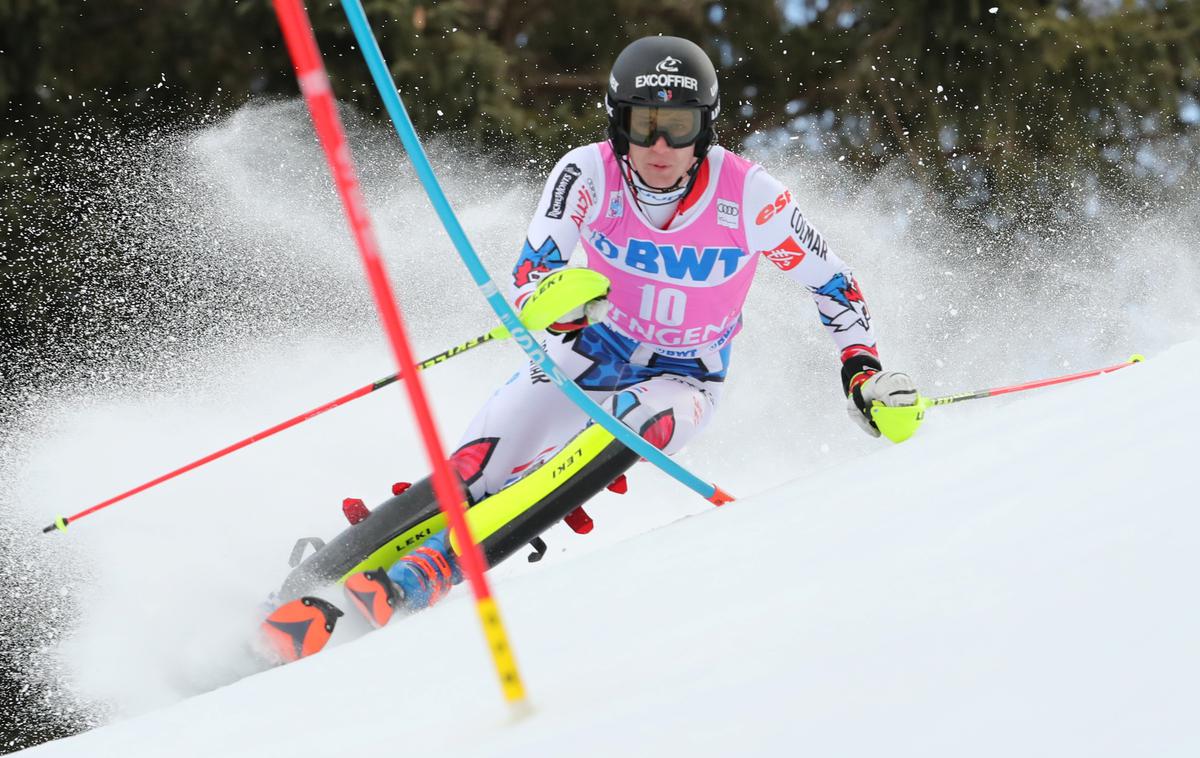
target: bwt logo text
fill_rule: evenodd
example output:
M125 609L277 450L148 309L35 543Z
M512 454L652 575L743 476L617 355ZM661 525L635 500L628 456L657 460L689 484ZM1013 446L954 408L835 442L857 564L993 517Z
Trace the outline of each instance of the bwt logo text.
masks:
M717 276L724 278L732 276L737 270L746 252L736 247L708 247L657 245L648 240L630 239L624 250L601 233L594 231L590 242L600 254L609 260L620 260L625 267L653 275L662 275L675 280L707 281L714 273L714 269L720 266Z

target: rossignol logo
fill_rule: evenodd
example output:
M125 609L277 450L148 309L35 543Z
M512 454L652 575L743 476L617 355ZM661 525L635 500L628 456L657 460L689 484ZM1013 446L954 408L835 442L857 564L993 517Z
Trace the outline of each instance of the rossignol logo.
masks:
M693 91L698 91L698 82L696 78L677 74L670 74L657 73L653 74L637 75L635 82L635 87L679 87L689 89Z
M559 175L554 186L550 205L546 212L546 217L554 219L562 219L565 211L570 190L582 172L576 164L571 163L567 165Z
M656 71L667 73L678 73L678 67L681 61L670 56L669 56L660 61L656 66Z

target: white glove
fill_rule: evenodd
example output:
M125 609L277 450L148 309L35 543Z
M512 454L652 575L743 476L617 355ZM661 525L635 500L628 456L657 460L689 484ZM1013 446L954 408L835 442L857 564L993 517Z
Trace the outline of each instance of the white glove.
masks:
M852 421L869 434L877 438L881 435L870 415L870 410L873 402L878 401L888 406L912 406L918 401L918 391L910 377L905 373L886 371L882 372L862 371L850 381L851 390L848 396L847 411Z
M590 324L602 322L609 312L610 304L606 297L602 297L591 301L564 314L556 320L556 322L546 327L546 330L553 334L560 334L578 330Z

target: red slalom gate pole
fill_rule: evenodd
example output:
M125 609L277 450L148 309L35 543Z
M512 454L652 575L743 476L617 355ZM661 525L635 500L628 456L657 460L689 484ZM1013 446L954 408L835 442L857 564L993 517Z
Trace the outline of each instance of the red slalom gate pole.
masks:
M464 572L472 587L478 611L505 697L511 703L524 703L525 693L498 609L484 576L483 556L466 523L462 492L445 456L419 374L415 370L413 357L401 315L382 264L343 128L337 113L328 77L323 65L309 18L300 0L274 0L274 5L298 79L332 172L375 299L378 311L402 374L411 378L405 384L433 470L433 484L442 510L446 515L463 551L460 557Z

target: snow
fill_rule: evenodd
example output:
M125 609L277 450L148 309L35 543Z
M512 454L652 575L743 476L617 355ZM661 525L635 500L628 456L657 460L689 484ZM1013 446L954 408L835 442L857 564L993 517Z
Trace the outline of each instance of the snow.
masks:
M1070 385L992 401L968 418L953 407L934 409L920 435L899 447L881 443L866 459L848 462L584 554L499 578L496 589L533 702L532 714L514 719L502 702L473 617L471 597L461 590L439 607L308 659L107 727L27 751L31 755L145 755L228 756L361 754L382 748L459 755L837 754L842 755L1194 755L1200 747L1197 725L1200 612L1190 601L1200 569L1193 455L1200 412L1194 404L1162 402L1178 393L1178 378L1200 373L1200 342L1192 340L1127 370Z

